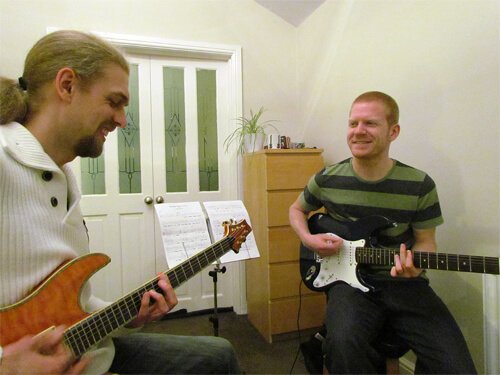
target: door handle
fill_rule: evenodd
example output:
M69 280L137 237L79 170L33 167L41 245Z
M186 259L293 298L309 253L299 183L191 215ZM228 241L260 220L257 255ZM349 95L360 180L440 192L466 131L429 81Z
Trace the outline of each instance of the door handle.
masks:
M156 203L160 204L164 202L164 198L160 195L158 196L157 196L155 200L156 200Z
M153 202L153 198L151 196L147 196L144 198L144 202L148 205L152 204Z

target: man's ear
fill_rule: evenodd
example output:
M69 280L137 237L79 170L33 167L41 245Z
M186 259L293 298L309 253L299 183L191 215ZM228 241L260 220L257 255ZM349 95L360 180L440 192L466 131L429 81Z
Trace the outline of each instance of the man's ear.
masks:
M56 76L55 83L56 91L61 100L66 101L71 101L75 89L77 77L73 69L69 68L70 67L66 67L59 70Z
M390 129L389 135L391 143L393 141L399 136L400 132L400 126L399 124L395 124L391 126Z

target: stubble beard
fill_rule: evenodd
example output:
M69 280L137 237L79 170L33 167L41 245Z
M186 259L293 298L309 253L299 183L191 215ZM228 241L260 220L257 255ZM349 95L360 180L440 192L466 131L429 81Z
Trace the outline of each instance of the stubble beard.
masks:
M82 157L88 157L95 158L101 155L103 150L103 143L99 142L94 136L89 136L80 140L75 147L75 155Z

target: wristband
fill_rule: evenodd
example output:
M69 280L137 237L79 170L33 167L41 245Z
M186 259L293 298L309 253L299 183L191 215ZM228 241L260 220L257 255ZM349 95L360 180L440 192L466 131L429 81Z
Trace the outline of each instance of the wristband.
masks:
M0 365L2 361L3 352L3 349L1 345L0 348Z

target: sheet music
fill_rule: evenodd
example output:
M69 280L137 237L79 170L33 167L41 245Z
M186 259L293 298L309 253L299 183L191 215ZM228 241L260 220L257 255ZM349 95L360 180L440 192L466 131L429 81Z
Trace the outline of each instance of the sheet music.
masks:
M223 222L229 219L233 219L237 222L243 219L251 226L249 215L242 201L238 200L232 201L211 201L203 203L208 217L211 231L214 241L220 240L224 235L224 229L222 225ZM253 231L246 237L246 241L242 245L238 253L232 251L225 254L221 259L221 263L225 263L258 257L260 256L258 250Z
M238 221L245 219L251 227L249 215L242 201L216 201L203 203L197 202L167 203L154 205L159 222L167 264L171 268L182 262L223 238L224 232L223 222L232 219ZM228 252L219 260L224 263L258 257L260 257L253 232L246 237L246 242L242 244L238 254L233 251Z
M181 203L168 203L158 204L154 205L159 221L164 249L168 266L172 268L204 249L211 245L211 240L207 228L206 218L202 208L199 202L183 202Z

